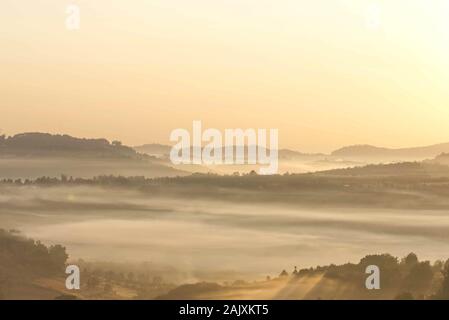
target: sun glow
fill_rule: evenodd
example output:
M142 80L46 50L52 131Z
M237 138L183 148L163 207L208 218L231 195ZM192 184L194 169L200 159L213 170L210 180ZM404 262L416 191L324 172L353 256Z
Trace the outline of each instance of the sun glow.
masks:
M2 50L0 60L2 71L0 76L1 114L10 121L2 124L2 133L11 134L26 131L57 132L89 137L108 137L129 144L139 144L154 141L166 143L173 128L188 126L195 119L201 119L207 126L222 129L229 127L249 127L278 128L282 146L307 151L329 151L344 144L367 143L388 146L408 146L448 141L449 102L447 86L449 82L449 0L428 1L418 0L397 1L371 0L308 1L288 0L279 2L264 0L207 1L203 0L137 1L132 4L118 1L76 1L81 9L81 29L72 32L65 28L65 8L57 1L35 2L4 0L0 14Z

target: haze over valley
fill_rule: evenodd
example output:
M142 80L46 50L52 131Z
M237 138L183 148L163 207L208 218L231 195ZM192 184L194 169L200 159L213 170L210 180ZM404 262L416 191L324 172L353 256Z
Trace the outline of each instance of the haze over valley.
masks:
M280 269L289 269L298 265L304 267L355 262L366 254L387 252L397 256L404 256L412 250L424 259L433 261L443 258L448 250L449 219L445 214L448 209L449 166L441 163L442 153L432 160L364 165L360 163L343 168L305 173L287 173L271 176L259 176L244 166L239 174L219 175L197 165L203 172L192 173L171 165L167 156L168 146L153 145L131 149L121 143L33 133L3 139L0 161L13 163L22 174L11 179L6 174L0 186L1 196L0 223L3 229L14 230L49 245L63 244L70 253L69 261L85 260L98 263L137 265L147 263L146 270L166 279L173 285L206 281L221 283L243 279L247 281L264 279L268 275L274 278ZM307 163L335 157L336 152L330 155L320 154L309 155L283 149L279 159ZM422 149L430 149L437 154L445 150L446 144L439 147L417 148L420 152L406 152L409 157L423 156ZM134 163L140 164L135 175L127 175L125 170L135 169ZM70 162L80 171L70 172ZM1 167L13 177L15 173ZM368 156L378 159L371 151ZM36 168L38 158L42 167ZM80 163L86 163L87 172ZM36 178L41 172L48 173Z
M217 0L77 1L73 2L2 0L0 14L0 115L0 264L0 299L449 299L449 5L447 0L314 0ZM382 289L368 290L365 281L368 266L379 266ZM80 270L80 289L68 290L66 267Z

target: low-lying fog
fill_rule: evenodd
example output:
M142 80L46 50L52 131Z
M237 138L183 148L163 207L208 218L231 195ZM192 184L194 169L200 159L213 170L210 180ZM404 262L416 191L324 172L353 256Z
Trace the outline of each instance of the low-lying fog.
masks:
M292 270L293 266L306 267L333 263L356 262L366 254L387 252L401 257L412 251L423 259L447 258L449 250L449 214L444 211L428 211L340 209L323 211L263 204L246 204L162 198L156 198L151 195L120 189L105 189L93 187L2 187L0 189L0 228L17 228L27 236L48 244L59 243L65 245L72 258L82 258L86 260L121 261L131 262L148 261L157 265L169 265L187 272L202 270L250 272L254 276L278 274L282 269Z

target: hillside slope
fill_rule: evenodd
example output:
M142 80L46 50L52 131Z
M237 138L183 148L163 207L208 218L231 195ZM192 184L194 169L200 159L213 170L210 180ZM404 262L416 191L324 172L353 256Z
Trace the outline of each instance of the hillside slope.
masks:
M0 136L0 178L31 179L43 176L53 177L63 175L78 177L91 177L104 175L144 176L149 177L185 175L183 171L171 167L170 163L145 154L140 154L130 147L123 145L117 141L111 143L105 139L84 139L63 135L56 135L45 133L22 133L10 137Z
M396 149L379 147L368 145L361 145L347 146L339 149L332 152L331 155L335 157L339 157L347 159L360 160L403 161L410 161L414 160L416 161L423 160L427 158L433 158L442 153L449 152L449 143L443 143L428 146L408 148L400 148Z

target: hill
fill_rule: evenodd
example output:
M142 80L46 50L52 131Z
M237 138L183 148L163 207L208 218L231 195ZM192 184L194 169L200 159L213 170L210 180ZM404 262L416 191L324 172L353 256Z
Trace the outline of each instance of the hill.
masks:
M68 256L66 252L66 248L60 245L46 246L39 241L35 241L22 236L15 230L7 231L0 229L0 299L26 299L39 297L49 299L60 294L56 291L40 288L34 285L33 282L40 277L51 277L64 276L65 266Z
M168 156L170 152L171 148L171 146L167 145L152 143L154 144L145 144L140 146L136 146L132 148L139 153L150 155L150 156L154 156L160 158Z
M88 139L76 138L68 135L64 135L43 133L22 133L10 137L0 136L0 156L61 156L82 157L105 158L117 158L140 159L148 157L140 154L130 147L122 145L118 140L111 143L105 139Z
M360 300L395 299L399 300L428 299L448 299L447 282L449 274L442 261L437 261L433 264L429 261L420 261L414 252L401 259L388 254L376 254L364 256L358 263L335 264L299 269L295 268L291 274L284 270L276 277L268 277L264 280L251 282L240 280L230 283L223 284L202 282L181 285L156 299L163 300L180 300L209 299L213 300L240 299L276 299L297 300L301 299L310 300L322 299L329 300L339 299L348 300ZM366 268L370 265L376 265L382 270L381 283L381 290L367 290L365 284L366 276Z
M375 164L358 167L328 170L315 173L315 175L340 176L363 177L369 177L367 176L376 177L424 177L422 178L431 177L449 177L449 166L437 163L423 162L401 162L403 163Z
M370 165L365 167L326 171L304 174L290 174L266 176L254 174L234 175L196 174L180 177L146 179L142 177L121 177L105 176L92 179L73 179L39 178L33 181L14 181L10 179L1 180L0 185L21 187L34 186L82 186L119 187L168 198L192 200L214 200L247 203L280 203L291 206L333 208L337 207L354 208L397 208L414 210L419 209L449 209L449 166L423 163L400 163L402 164Z
M329 156L325 154L319 153L305 153L293 150L287 149L279 149L279 158L286 160L307 160L324 159ZM137 146L133 147L135 151L145 154L160 157L168 157L170 153L172 147L168 145L158 144L143 144L145 145ZM233 147L227 146L222 148L221 152L224 156L225 151ZM245 154L247 154L248 148L246 145L244 149ZM272 152L268 149L263 151L267 153ZM193 151L193 147L190 150L191 154Z
M119 141L110 142L105 139L88 139L78 138L67 135L62 135L43 133L22 133L10 137L0 136L0 178L34 178L42 176L58 176L62 174L79 177L91 177L99 175L113 175L142 176L152 177L159 176L173 176L186 174L182 171L172 168L170 164L155 157L139 153L129 146L122 145Z
M445 165L449 165L449 153L443 153L432 159L425 161L427 163L431 163Z
M331 154L332 156L346 159L376 161L420 161L429 158L433 158L438 155L445 152L449 152L449 143L444 143L427 146L408 148L400 148L396 149L379 147L368 145L361 145L347 146L334 151Z
M358 145L346 146L336 150L330 154L318 153L305 153L289 149L279 149L279 156L280 160L334 161L341 159L349 161L359 161L368 162L373 161L377 162L382 161L388 162L395 161L421 161L429 158L433 158L443 153L449 153L449 143L443 143L428 146L407 148L388 148L369 145ZM133 148L138 152L159 157L168 157L172 146L159 144L147 144ZM223 147L222 154L224 154L226 149L231 147ZM245 153L248 151L245 146ZM265 151L270 153L270 150Z

